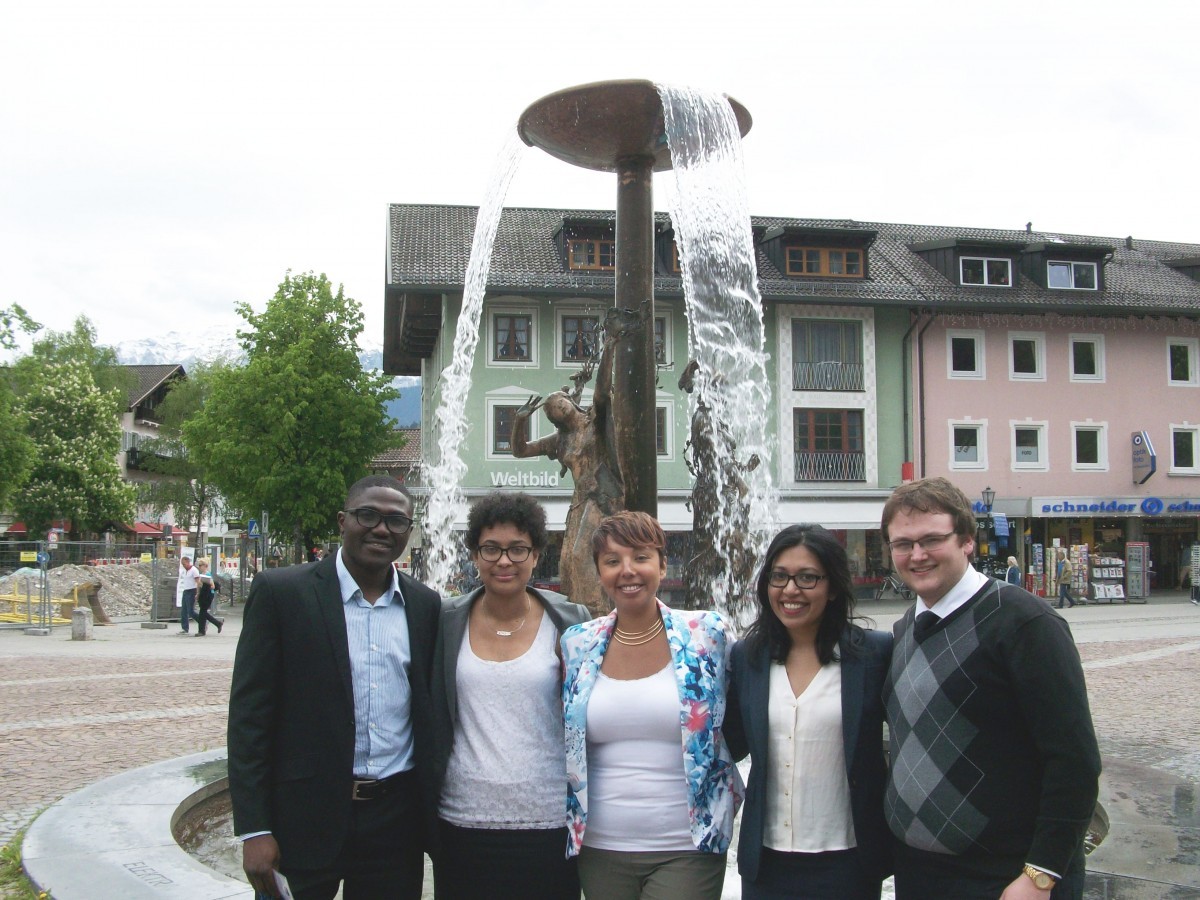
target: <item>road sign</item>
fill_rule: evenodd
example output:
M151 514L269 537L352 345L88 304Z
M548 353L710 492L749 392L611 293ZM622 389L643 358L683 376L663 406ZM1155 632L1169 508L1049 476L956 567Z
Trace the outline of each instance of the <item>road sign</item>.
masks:
M48 564L49 560L49 556L48 552L44 551L39 551L37 555L37 560L38 564L44 566Z
M253 538L259 538L261 535L258 523L256 519L250 519L247 524L247 529L248 537Z
M47 542L51 545L56 545L59 540L59 534L55 531L50 531L47 536Z

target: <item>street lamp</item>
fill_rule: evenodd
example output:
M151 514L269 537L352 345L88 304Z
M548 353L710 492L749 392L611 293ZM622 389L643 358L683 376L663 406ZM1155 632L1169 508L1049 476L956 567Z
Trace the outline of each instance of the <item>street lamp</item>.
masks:
M996 492L988 486L982 492L983 505L986 512L990 514L992 510Z

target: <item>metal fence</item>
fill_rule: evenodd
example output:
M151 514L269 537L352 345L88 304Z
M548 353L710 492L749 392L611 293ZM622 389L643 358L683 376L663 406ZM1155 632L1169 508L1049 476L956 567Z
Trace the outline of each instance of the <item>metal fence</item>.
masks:
M165 556L161 542L140 544L97 542L20 542L0 541L0 628L49 629L70 624L70 612L63 612L78 606L88 606L95 600L96 584L115 580L106 571L132 566L149 567L145 586L133 578L124 592L120 612L101 603L106 614L114 617L141 619L152 622L171 622L177 620L175 593L178 576L178 556ZM216 602L228 604L244 594L244 579L233 577L214 566L213 574L221 585ZM55 571L70 565L87 567L95 572L95 577L83 580L55 578ZM71 580L77 583L73 589L64 585Z

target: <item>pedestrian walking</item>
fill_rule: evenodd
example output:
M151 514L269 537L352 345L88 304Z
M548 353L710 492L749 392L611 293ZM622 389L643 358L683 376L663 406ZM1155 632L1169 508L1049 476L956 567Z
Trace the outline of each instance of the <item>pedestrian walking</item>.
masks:
M220 634L225 619L215 617L211 614L210 610L215 600L216 588L214 579L208 572L208 559L202 558L195 563L198 571L197 580L197 598L199 613L197 617L198 627L198 636L202 637L206 635L206 627L209 622L214 625Z

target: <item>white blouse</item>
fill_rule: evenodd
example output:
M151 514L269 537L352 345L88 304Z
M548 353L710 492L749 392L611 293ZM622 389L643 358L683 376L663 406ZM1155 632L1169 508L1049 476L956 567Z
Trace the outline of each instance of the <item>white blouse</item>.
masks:
M612 679L600 672L587 706L588 816L583 842L586 847L619 851L695 851L690 824L687 784L684 769L679 695L673 667L670 663L651 677L629 680Z
M457 664L458 723L439 805L439 816L452 824L464 827L499 829L541 829L562 827L565 821L566 765L559 681L559 661L555 651L557 633L549 615L543 615L538 633L529 649L515 660L493 661L478 658L470 646L470 628L465 629Z
M814 853L856 847L843 742L840 662L834 661L822 667L800 696L794 696L784 664L771 664L768 709L768 751L764 845L777 851Z

